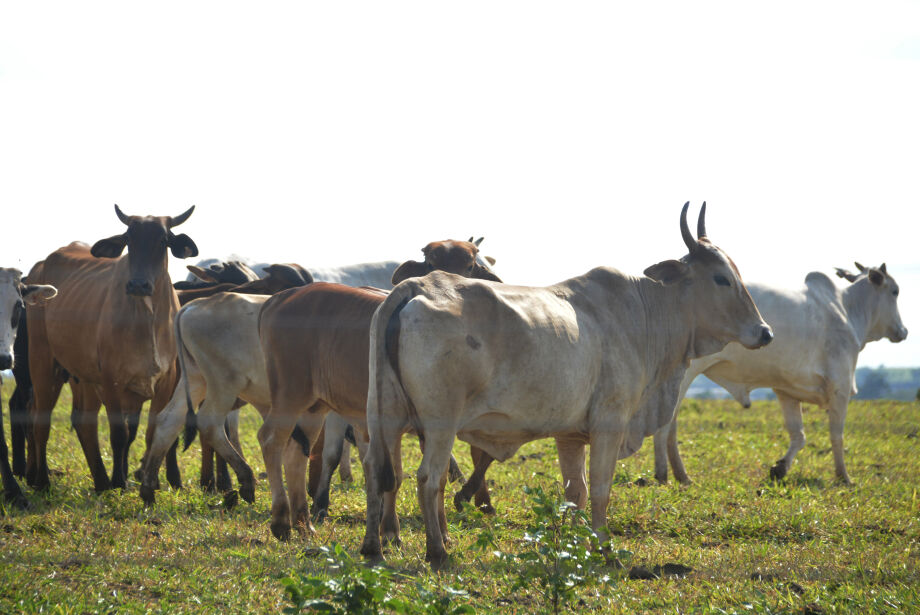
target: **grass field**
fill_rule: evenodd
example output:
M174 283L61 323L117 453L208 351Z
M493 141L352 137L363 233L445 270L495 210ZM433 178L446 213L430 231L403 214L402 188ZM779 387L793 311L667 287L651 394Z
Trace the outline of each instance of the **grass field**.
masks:
M680 439L685 462L695 484L689 487L654 484L650 439L638 454L619 463L608 516L614 548L630 552L625 568L607 567L608 581L593 580L577 590L576 610L610 613L899 613L920 612L920 437L920 406L912 402L854 402L850 407L846 434L847 462L855 487L835 484L825 412L809 407L804 418L808 442L783 485L766 483L768 467L784 453L787 441L778 404L762 401L746 412L731 401L686 401L683 407ZM53 487L47 494L28 493L34 508L26 512L5 510L0 516L0 613L220 612L225 613L278 612L290 604L280 579L300 572L324 574L324 560L317 547L338 543L357 559L364 528L363 478L357 462L355 484L334 483L329 520L313 535L279 544L269 533L269 498L266 480L259 480L255 503L225 511L220 496L202 493L197 487L198 443L179 457L185 489L160 492L155 507L144 509L134 483L127 492L95 493L75 434L69 429L69 396L66 388L54 417L49 453ZM514 554L525 548L523 537L534 516L524 485L559 491L553 441L532 442L514 459L489 470L497 516L489 518L448 509L452 562L437 576L424 563L424 536L414 490L419 447L407 439L406 479L399 497L403 545L386 553L397 584L394 594L415 601L421 585L444 597L449 586L466 591L452 605L468 604L477 612L530 613L549 608L537 583L512 591L517 570L493 550ZM264 468L255 435L260 419L249 407L243 412L244 453L258 475ZM693 569L684 576L633 581L627 571L675 563ZM497 548L479 552L474 545L486 531L493 534ZM457 442L454 453L469 474L467 444ZM143 447L142 433L132 449L131 470L137 467Z

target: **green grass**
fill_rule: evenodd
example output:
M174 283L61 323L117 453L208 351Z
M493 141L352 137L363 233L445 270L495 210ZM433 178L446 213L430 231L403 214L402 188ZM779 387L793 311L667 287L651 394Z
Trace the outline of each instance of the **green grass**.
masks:
M847 464L856 487L835 484L825 413L809 407L804 420L808 442L783 485L765 482L769 466L785 452L787 442L778 404L764 401L745 411L731 401L686 401L682 414L680 438L686 467L696 483L689 487L655 485L650 439L638 454L619 463L608 516L614 548L632 552L627 568L678 563L693 569L683 578L629 580L625 571L611 568L612 584L592 583L579 592L580 609L611 613L891 613L920 611L920 437L920 407L914 402L853 402L846 430ZM77 438L69 426L69 400L66 389L54 418L49 453L53 487L44 495L27 491L33 510L0 512L0 612L70 613L123 612L278 612L288 604L280 578L305 571L323 573L324 563L317 546L340 543L356 558L364 530L363 477L355 462L356 484L334 483L330 518L314 536L297 536L287 544L274 541L268 529L270 500L265 479L259 479L255 505L242 504L225 512L220 496L201 493L197 486L198 443L179 457L185 489L159 491L155 507L144 509L133 482L129 491L95 494ZM406 439L406 478L399 499L403 546L385 553L407 596L421 583L432 589L449 585L468 591L466 601L479 612L533 612L545 609L539 586L510 592L516 576L507 561L474 547L486 527L494 533L500 551L516 553L524 549L523 533L533 519L524 485L558 490L558 473L552 440L531 443L505 464L495 464L489 474L497 516L489 518L448 509L452 562L437 576L424 563L424 535L415 494L414 472L419 458L417 442ZM255 437L259 418L249 407L243 413L244 453L258 475L264 468ZM457 442L455 453L466 473L471 470L466 444ZM131 469L136 468L143 450L143 432L132 449ZM107 454L107 434L101 414L101 439ZM650 486L635 485L643 477Z

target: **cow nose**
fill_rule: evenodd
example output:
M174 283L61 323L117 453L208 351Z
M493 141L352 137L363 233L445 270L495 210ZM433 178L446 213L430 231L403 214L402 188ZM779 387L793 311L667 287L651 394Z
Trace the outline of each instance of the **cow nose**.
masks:
M126 291L128 295L139 296L151 296L153 293L153 286L149 281L141 279L131 279L126 285Z
M7 370L12 368L14 364L13 357L10 353L2 353L0 356L0 370Z
M765 324L761 330L760 340L761 346L766 346L774 339L774 335L771 328Z
M899 330L899 341L903 341L904 340L908 337L908 330L907 328L902 326Z

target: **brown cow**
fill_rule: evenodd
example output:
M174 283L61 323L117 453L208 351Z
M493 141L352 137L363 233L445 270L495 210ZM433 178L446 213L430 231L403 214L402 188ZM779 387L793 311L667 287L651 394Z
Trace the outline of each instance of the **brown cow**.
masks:
M128 227L125 233L98 241L92 248L78 241L55 251L33 268L28 277L32 283L54 284L60 293L55 301L43 306L29 306L29 362L34 392L26 474L28 482L35 487L49 486L46 452L51 413L68 374L79 384L74 391L73 423L86 456L96 491L126 487L128 449L136 434L142 403L152 398L150 412L157 413L169 399L176 381L176 346L171 326L179 305L167 268L167 248L179 259L197 255L197 247L187 235L173 233L171 229L185 222L194 210L194 206L179 216L127 216L115 205L117 217ZM101 403L105 404L109 422L113 461L111 481L107 475L98 449L97 414ZM127 246L127 256L118 257Z
M373 313L387 296L379 291L318 282L309 286L277 294L266 302L260 314L259 331L271 395L271 409L259 431L259 437L272 494L272 533L281 540L289 536L292 523L290 502L285 491L281 466L283 450L299 417L304 411L319 412L334 410L353 424L366 440L365 418L368 384L369 331ZM459 251L473 258L447 258L437 261L457 274L466 275L476 272L493 280L498 279L487 268L477 270L475 264L476 246L470 242L446 241L428 245L424 251L426 255L442 253L437 246L447 244L450 250ZM388 504L385 523L398 529L394 500ZM307 434L312 443L319 434Z

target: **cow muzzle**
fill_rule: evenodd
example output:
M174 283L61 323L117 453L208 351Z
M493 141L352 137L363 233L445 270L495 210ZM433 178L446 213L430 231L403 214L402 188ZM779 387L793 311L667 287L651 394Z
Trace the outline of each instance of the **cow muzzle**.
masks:
M741 341L742 345L749 349L756 349L761 348L771 343L774 338L774 335L771 326L764 324L754 328L749 342Z
M905 340L908 335L908 329L903 326L899 326L894 329L893 333L888 336L890 340L894 343L898 343Z
M0 370L6 370L11 369L14 365L14 358L12 354L6 353L0 353Z
M152 296L153 292L153 286L150 281L141 279L130 279L126 285L126 294L133 296Z

